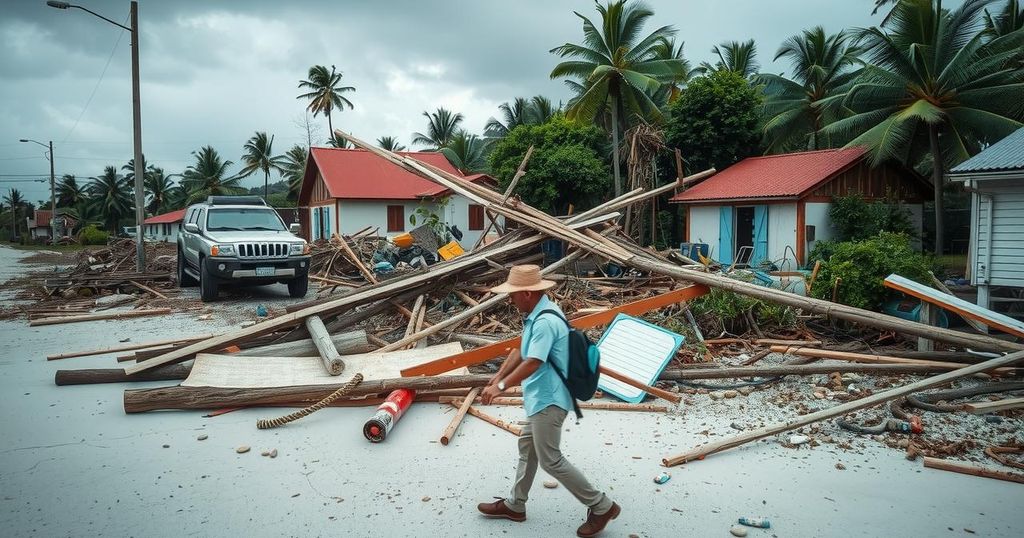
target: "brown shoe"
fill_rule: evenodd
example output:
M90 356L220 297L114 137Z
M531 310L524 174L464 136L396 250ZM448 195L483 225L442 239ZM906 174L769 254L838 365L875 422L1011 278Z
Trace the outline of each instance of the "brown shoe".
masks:
M613 502L612 507L604 514L600 515L594 514L592 510L588 510L588 514L587 521L577 529L577 536L583 538L590 538L595 536L602 532L611 519L615 519L621 512L621 507L617 504Z
M505 503L503 498L497 498L497 501L490 503L482 503L478 504L478 510L484 515L489 518L500 519L502 518L517 522L522 522L526 520L526 516L525 512L517 512L509 508Z

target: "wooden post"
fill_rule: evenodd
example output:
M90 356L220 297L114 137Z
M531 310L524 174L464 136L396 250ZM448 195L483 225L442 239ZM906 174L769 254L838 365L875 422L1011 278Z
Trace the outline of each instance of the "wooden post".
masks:
M577 402L581 409L622 411L643 412L659 412L663 413L668 412L669 407L663 405L645 404L636 404L620 402L602 402L589 401L585 402ZM507 397L499 397L491 400L490 405L503 406L523 406L523 398ZM469 397L457 396L440 396L437 400L441 403L457 403L465 401ZM480 398L476 398L469 403L480 403Z
M956 379L1014 364L1024 359L1024 350L1015 353L911 383L905 386L874 394L868 397L853 401L831 408L807 414L782 423L751 431L732 438L708 444L685 453L664 458L662 463L668 467L675 466L763 438L795 429L809 424L869 407L920 391L947 383Z
M134 318L146 316L170 314L171 308L158 308L160 309L134 310L119 312L98 313L72 316L52 317L36 320L30 320L29 327L58 324L71 323L99 320L120 319Z
M771 346L771 351L806 357L842 360L880 364L912 364L926 366L944 367L951 370L963 367L963 363L936 361L885 356L881 355L865 354L813 348L778 346ZM1013 374L1015 369L1009 368L999 368L993 373Z
M479 394L481 389L478 387L472 389L466 397L462 398L462 402L457 412L443 432L440 441L442 445L447 446L461 423L463 418ZM454 403L452 402L444 402L447 403Z
M921 303L920 316L920 322L930 326L935 326L937 321L937 313L935 307L926 302L922 301ZM917 351L934 351L934 341L924 337L919 337L917 341Z
M314 315L306 318L305 325L311 337L312 342L317 349L327 372L333 376L339 375L344 371L345 365L341 357L323 323L319 316Z
M129 344L99 349L56 354L47 356L47 360L55 360L79 357L105 354L166 346L174 344L189 343L207 339L216 336L211 334L202 335L157 341L152 341L133 344Z
M671 402L677 404L682 401L682 396L678 394L669 392L655 387L646 385L617 372L608 369L604 367L599 367L599 371L601 375L606 375L621 382L644 391L652 395Z
M513 425L507 422L487 414L471 406L467 408L467 413L493 425L505 430L517 436L522 436L522 429L518 426ZM454 407L461 408L461 403L453 403L449 404Z

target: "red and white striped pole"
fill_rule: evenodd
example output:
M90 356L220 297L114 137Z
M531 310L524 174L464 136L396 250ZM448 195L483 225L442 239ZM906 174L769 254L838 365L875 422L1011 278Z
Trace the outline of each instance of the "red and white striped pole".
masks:
M415 397L415 391L410 389L398 389L389 394L385 401L379 405L375 414L364 424L363 431L365 437L370 441L376 443L383 441L403 414L411 405Z

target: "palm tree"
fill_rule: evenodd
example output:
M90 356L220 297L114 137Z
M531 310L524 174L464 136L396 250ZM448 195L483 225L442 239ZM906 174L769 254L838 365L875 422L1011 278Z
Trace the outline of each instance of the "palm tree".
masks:
M390 151L394 152L403 151L406 149L405 146L401 145L396 138L389 136L383 136L377 139L377 145L381 148Z
M158 167L152 167L147 172L144 185L146 193L149 199L146 209L150 214L159 214L164 212L170 208L176 186L171 178L178 174L166 175L163 169Z
M64 174L56 185L57 206L67 208L77 207L86 200L87 196L86 190L78 184L75 176L70 174Z
M1024 7L1020 4L1019 0L1007 0L1003 7L1002 11L994 15L985 10L985 21L986 31L996 37L1006 35L1010 33L1024 28Z
M237 194L245 190L239 186L240 177L236 176L227 176L227 170L234 162L227 160L223 160L212 146L204 146L197 152L192 152L195 162L187 167L182 176L182 186L187 194L186 202L190 203L214 195L226 195Z
M765 99L762 115L764 119L763 133L766 153L777 153L800 149L818 149L831 146L830 142L819 135L823 126L852 114L842 103L851 82L858 74L857 66L859 50L851 41L848 32L827 35L822 27L818 26L788 38L781 46L773 59L788 58L793 68L792 78L769 74L758 75L755 80L765 86Z
M269 175L271 170L283 173L283 156L273 154L272 144L274 139L273 134L269 138L266 132L257 132L242 146L245 153L242 157L243 168L239 172L239 178L247 177L261 169L265 175L264 200L269 196Z
M88 186L90 197L90 204L95 212L100 215L108 231L116 234L120 227L121 220L131 214L133 210L132 185L126 176L119 176L114 166L106 166L103 174L94 178Z
M350 144L347 139L337 135L336 133L332 133L332 134L328 141L326 142L326 146L336 148L349 148Z
M441 152L449 161L455 167L464 175L482 171L486 168L485 150L486 146L485 142L478 137L460 129L446 147L441 148Z
M727 70L735 72L748 79L752 78L758 71L760 66L756 59L757 51L755 41L751 39L742 43L737 41L725 42L712 48L712 53L718 57L718 61L713 66L707 62L702 62L700 69L705 72L717 70Z
M685 59L683 51L684 43L681 41L677 47L674 38L667 37L663 37L653 46L652 50L656 57L666 60L674 59L679 61L682 67L681 72L675 76L665 84L664 89L667 90L666 97L667 102L673 102L679 95L683 86L694 76L698 75L702 70L699 68L693 68L688 60Z
M308 70L308 80L299 81L298 88L311 90L309 92L299 95L296 99L308 99L310 102L307 108L315 116L320 113L324 113L328 120L330 132L332 136L334 131L331 119L331 111L336 108L342 112L347 105L350 110L354 108L352 103L341 94L356 90L350 86L338 86L342 77L342 72L336 72L334 64L328 73L326 66L314 65Z
M507 102L503 103L498 107L504 121L499 120L492 117L488 121L485 126L484 132L485 136L493 138L502 138L508 135L509 132L519 125L533 124L530 103L526 98L518 97L510 104Z
M134 171L134 158L133 158L120 168L124 172L124 176L131 185L134 185L135 172ZM153 164L147 164L144 154L142 158L144 174L143 181L145 181L153 169Z
M288 183L289 191L288 199L293 200L297 200L305 172L305 168L309 150L296 144L283 155L283 170L282 174Z
M570 102L566 115L571 119L583 118L590 122L605 114L606 107L610 107L615 195L621 195L622 189L619 152L620 119L626 107L646 118L661 119L661 111L651 97L662 85L675 79L685 72L685 66L677 59L665 59L658 57L655 48L660 39L674 36L675 30L670 26L662 26L641 39L640 33L646 20L654 14L644 3L618 0L596 7L602 18L600 28L586 17L575 11L583 21L584 45L567 43L549 51L563 58L572 58L558 64L550 74L551 78L569 77L568 84L578 93Z
M847 95L846 103L856 114L825 127L825 133L853 139L849 144L869 147L873 164L894 160L931 174L934 190L935 214L935 253L941 253L943 242L943 171L980 151L984 144L992 143L1021 127L1024 120L1024 100L1020 99L1024 78L1024 67L1019 63L1024 54L1024 29L993 39L985 32L979 32L985 0L967 0L954 11L942 9L941 0L902 0L894 7L883 25L860 31L860 38L871 65L865 69Z
M431 146L435 151L447 146L457 133L460 125L464 118L461 113L454 113L440 106L434 113L423 112L423 116L428 117L428 127L427 134L423 134L418 132L414 133L412 143Z
M545 123L557 114L560 110L560 106L556 107L549 98L541 95L536 95L530 99L530 107L529 111L531 115L532 122L535 124L541 124Z
M12 237L17 236L19 231L18 220L18 209L25 203L25 199L18 189L14 189L12 188L4 198L3 202L10 208L12 223Z

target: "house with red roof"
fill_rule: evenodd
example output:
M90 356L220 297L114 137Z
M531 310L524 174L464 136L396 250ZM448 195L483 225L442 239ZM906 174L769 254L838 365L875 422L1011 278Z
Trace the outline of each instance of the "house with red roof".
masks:
M150 217L144 220L144 237L149 238L153 238L158 241L169 242L174 242L181 227L186 209L178 210Z
M924 178L898 165L884 164L871 168L865 148L855 147L763 156L747 158L671 198L670 203L684 204L686 216L686 242L706 244L712 258L724 264L747 263L753 266L768 262L784 270L793 270L806 264L807 256L816 241L827 240L835 236L828 213L834 197L859 194L867 200L896 200L906 205L917 231L921 230L923 201L930 199L931 186Z
M464 235L460 243L467 249L475 243L485 227L484 208L442 186L425 179L373 153L360 149L314 147L310 149L298 200L302 233L307 240L328 238L333 234L352 234L369 227L378 229L380 235L395 235L407 232L421 224L420 219L414 226L409 219L415 215L419 219L425 211L435 214L447 225L456 227ZM485 174L463 175L440 152L396 152L400 155L410 157L466 180L493 186L495 181Z
M52 212L49 210L34 210L32 217L26 217L26 221L29 237L35 240L43 240L41 238L52 239L52 235L51 224L55 224L58 237L66 236L77 224L77 219L71 215L66 214L64 208L57 208L56 213L56 219L52 219Z

